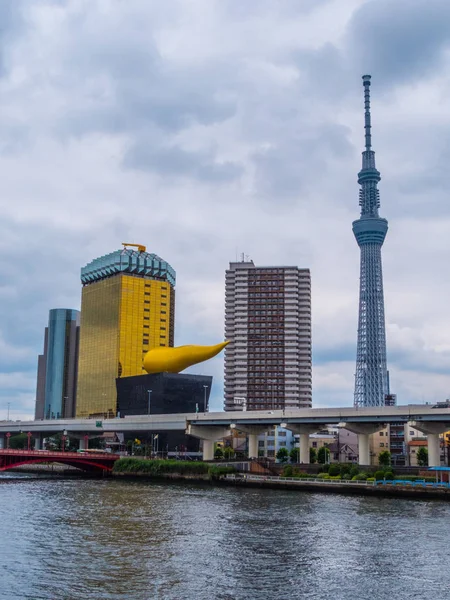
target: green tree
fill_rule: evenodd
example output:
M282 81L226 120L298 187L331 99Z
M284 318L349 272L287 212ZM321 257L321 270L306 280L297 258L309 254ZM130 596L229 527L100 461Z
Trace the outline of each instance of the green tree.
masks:
M28 439L26 433L22 433L17 435L11 436L9 443L9 448L12 449L27 449L28 445Z
M316 449L311 447L309 450L309 454L310 464L313 464L317 462L317 453Z
M329 462L330 453L329 449L325 446L322 446L318 451L317 455L318 459L319 464L325 464Z
M278 461L283 463L287 462L289 455L288 449L284 447L280 447L278 451L277 450L276 458Z
M293 463L298 463L299 461L299 448L295 448L295 447L290 450L289 455L290 461Z
M387 450L383 450L385 451L380 452L378 456L378 461L380 466L384 466L386 467L391 465L391 453Z
M224 453L221 447L217 447L214 454L214 458L218 460L223 459Z
M235 453L233 448L230 446L226 446L223 451L224 458L227 460L234 458Z
M427 466L428 464L428 449L424 447L420 447L417 452L417 456L416 454L418 465L421 466Z

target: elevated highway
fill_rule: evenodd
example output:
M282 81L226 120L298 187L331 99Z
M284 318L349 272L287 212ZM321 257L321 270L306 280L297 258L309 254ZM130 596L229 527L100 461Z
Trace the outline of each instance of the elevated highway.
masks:
M35 439L35 448L40 449L42 437L65 431L80 437L80 447L83 447L83 437L101 435L105 432L136 434L145 432L170 431L183 431L204 441L204 459L212 458L214 441L229 434L232 428L248 433L250 456L257 456L257 436L275 426L281 425L300 435L300 462L309 463L308 439L310 434L329 424L341 425L358 434L360 464L369 464L369 435L381 429L388 423L411 422L413 426L428 436L429 466L439 466L439 434L450 429L450 407L433 407L429 405L405 405L392 407L362 408L348 407L266 411L193 413L184 413L160 415L144 415L110 419L71 419L28 421L0 421L0 449L5 447L9 435L30 432Z

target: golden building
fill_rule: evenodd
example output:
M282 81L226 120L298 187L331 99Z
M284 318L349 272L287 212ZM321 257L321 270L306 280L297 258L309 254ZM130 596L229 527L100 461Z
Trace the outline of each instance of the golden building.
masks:
M117 403L116 388L116 378L143 374L143 358L149 349L161 346L173 346L174 338L175 272L170 265L155 255L147 253L142 245L136 250L127 248L133 244L124 244L124 248L94 260L81 270L82 291L80 341L78 373L76 417L99 416L115 416Z

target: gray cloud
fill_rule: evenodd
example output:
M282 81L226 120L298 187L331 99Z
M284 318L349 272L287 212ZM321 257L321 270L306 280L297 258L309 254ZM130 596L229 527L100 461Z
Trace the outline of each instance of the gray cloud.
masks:
M450 4L445 0L432 0L426 3L422 0L398 0L394 2L387 0L373 0L364 4L356 11L349 28L351 43L349 50L354 54L354 58L360 69L377 75L380 85L389 86L413 81L420 77L431 77L441 65L442 67L443 51L448 47L450 40Z
M391 382L401 402L444 396L450 384L446 366L450 345L450 320L447 303L450 287L445 277L449 253L446 166L450 155L447 78L448 2L334 0L243 3L203 0L190 3L173 0L170 11L164 3L106 1L102 13L94 2L54 2L37 0L31 3L3 2L0 6L0 54L3 66L0 76L0 176L2 182L0 240L0 384L0 411L7 401L14 402L16 414L32 414L37 355L41 350L49 308L80 306L79 268L91 259L118 248L123 240L141 242L170 262L178 273L176 343L215 343L223 336L224 270L237 253L246 252L259 264L298 264L312 269L314 337L314 404L351 404L356 343L359 251L351 233L351 221L359 216L357 179L363 140L361 73L372 70L374 143L381 175L382 214L389 219L390 229L383 252ZM213 407L221 408L222 358L205 365L216 377Z

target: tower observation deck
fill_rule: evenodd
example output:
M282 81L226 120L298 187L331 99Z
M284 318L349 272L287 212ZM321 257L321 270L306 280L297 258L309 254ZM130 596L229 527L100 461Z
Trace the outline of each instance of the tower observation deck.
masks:
M380 199L377 185L381 178L375 164L375 153L372 149L371 134L370 91L371 75L363 75L365 114L365 149L362 154L362 168L358 175L358 182L360 186L359 203L361 211L360 218L353 222L353 232L361 252L360 265L360 292L354 403L356 407L384 406L385 396L388 392L384 300L381 251L388 228L387 220L379 216Z

